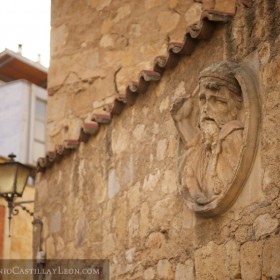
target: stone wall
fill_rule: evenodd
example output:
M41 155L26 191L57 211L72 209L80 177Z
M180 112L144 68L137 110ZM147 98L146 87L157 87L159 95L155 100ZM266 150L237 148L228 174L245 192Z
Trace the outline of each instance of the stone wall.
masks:
M181 56L178 65L173 69L167 69L158 83L151 84L145 94L140 94L134 106L126 106L120 116L115 116L109 124L100 126L99 132L85 143L81 142L78 148L47 168L37 177L36 214L43 219L43 246L48 258L109 258L111 279L247 279L278 279L280 275L278 248L280 244L279 227L279 142L279 81L280 76L279 23L280 7L278 1L258 0L254 1L237 1L236 13L231 22L216 24L215 32L209 40L199 42L191 56ZM49 149L69 138L77 139L83 122L97 109L125 90L128 81L137 79L138 73L145 67L151 68L152 58L166 52L167 42L184 38L185 27L198 19L204 4L222 8L226 1L151 1L92 1L52 1L52 57L49 75ZM225 59L246 62L258 75L261 106L261 121L257 154L245 186L236 201L226 213L212 218L203 218L193 213L186 205L177 188L176 170L178 134L170 115L169 109L175 98L192 92L197 85L198 73L211 64ZM39 234L35 231L34 252L38 249ZM227 10L233 3L228 0Z

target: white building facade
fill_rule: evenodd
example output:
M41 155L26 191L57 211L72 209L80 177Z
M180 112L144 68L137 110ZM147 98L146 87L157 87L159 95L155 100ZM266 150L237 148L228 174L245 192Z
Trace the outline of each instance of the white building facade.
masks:
M13 153L17 156L18 161L26 163L35 164L37 159L45 154L45 138L46 120L47 98L47 90L23 80L18 80L0 85L0 155L4 156L8 156L8 154Z

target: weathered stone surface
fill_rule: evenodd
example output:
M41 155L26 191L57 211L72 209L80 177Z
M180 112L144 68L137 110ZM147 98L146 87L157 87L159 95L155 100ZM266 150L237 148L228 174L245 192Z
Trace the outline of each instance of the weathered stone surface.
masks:
M157 274L160 280L161 279L174 279L174 272L173 272L171 263L166 259L162 259L164 260L160 260L157 265Z
M161 3L161 1L159 0L145 0L145 7L146 9L150 9L160 5Z
M201 248L195 251L195 263L196 275L196 279L227 279L227 267L226 262L227 256L225 247L222 245L218 245L211 241L207 246Z
M183 96L186 94L185 82L183 81L181 81L177 86L174 91L174 96L175 98Z
M112 150L113 152L118 154L123 152L128 148L130 144L129 143L130 139L128 131L126 129L122 128L123 129L113 130L112 135Z
M235 239L239 242L243 243L250 239L251 238L253 234L253 231L252 227L246 225L242 225L242 223L237 229L235 232Z
M166 170L164 173L162 183L162 190L166 193L172 193L177 191L176 173L174 171L170 170Z
M227 259L227 269L228 273L227 275L229 279L237 279L241 277L240 264L240 245L236 242L233 240L228 241L225 246L226 247Z
M166 243L165 236L160 232L154 232L150 234L147 239L145 245L148 249L154 249L161 248Z
M256 279L260 279L261 277L262 263L262 243L258 242L251 241L246 243L241 246L240 256L241 274L241 279L251 280Z
M234 14L236 10L236 0L227 1L219 0L215 0L215 5L214 9L218 11L220 11L226 13L230 13Z
M117 23L126 17L131 14L131 9L129 5L125 5L121 7L117 10L117 14L116 16L113 20L114 23Z
M152 216L152 222L154 226L157 226L164 230L168 228L168 225L171 219L173 218L170 211L175 208L174 201L170 198L165 198L167 199L163 199L155 203L151 210Z
M61 228L61 211L57 209L54 213L53 211L50 221L50 231L51 233L55 233L60 232Z
M202 10L201 4L198 3L194 3L187 11L185 14L185 18L187 25L188 26L189 26L199 21Z
M132 209L136 207L138 207L140 201L141 201L140 185L139 183L137 184L132 186L128 191L127 195L129 204L129 208Z
M110 34L106 34L101 38L100 42L100 46L104 48L112 47L111 48L114 46L114 41L111 35Z
M267 234L271 233L275 231L279 225L279 223L277 219L273 219L267 212L266 214L258 216L254 222L253 225L254 232L257 239Z
M262 274L269 279L271 277L272 279L276 279L279 277L280 273L280 266L279 268L280 258L279 249L280 243L280 239L277 235L277 237L271 239L267 241L265 241L263 248L263 265Z
M159 160L160 161L165 159L167 150L167 140L165 139L163 139L159 141L157 145L157 160Z
M142 124L140 124L136 126L133 132L133 136L137 139L135 140L141 141L142 138L143 140L143 135L145 130L145 126Z
M139 232L139 214L137 213L133 213L128 221L128 228L129 240L128 240L130 245L133 246L138 238Z
M148 191L153 191L156 187L160 179L161 174L159 170L157 168L155 171L154 169L154 174L150 174L145 177L143 185L143 188L145 191L150 190Z
M149 268L145 270L144 275L144 279L147 280L151 280L155 279L155 272L153 268Z
M150 209L147 203L145 202L144 202L141 207L140 212L140 223L139 225L140 229L140 234L141 238L145 237L149 231L151 224L149 216Z
M104 235L102 246L102 252L108 256L113 254L116 248L116 238L114 234L112 233L105 236Z
M115 196L120 190L120 186L118 180L115 170L111 170L110 174L109 172L108 185L108 197L111 198Z
M125 203L115 211L115 226L116 238L117 238L119 242L125 242L127 235L128 230L130 230L130 233L134 233L137 229L137 225L135 221L133 220L129 222L128 221L127 203ZM132 226L132 230L128 228L128 224Z
M163 33L169 32L176 28L180 18L181 17L177 14L172 12L168 12L164 11L165 12L161 12L158 16L157 21L160 27L160 32L165 32Z
M177 264L175 274L175 280L195 280L194 265L192 260L191 259L187 261L186 260L185 264Z
M77 247L82 245L86 240L87 236L87 223L85 217L80 217L77 221L75 227L75 244Z
M48 253L48 256L52 258L55 258L56 257L55 242L52 236L46 239L46 249Z
M132 248L128 250L125 252L125 255L127 262L131 263L133 262L136 248Z

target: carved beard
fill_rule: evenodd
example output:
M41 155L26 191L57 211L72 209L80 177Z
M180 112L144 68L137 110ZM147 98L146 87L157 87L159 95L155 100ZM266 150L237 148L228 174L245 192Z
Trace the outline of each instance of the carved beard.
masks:
M218 138L220 129L218 125L214 119L208 118L203 118L200 122L200 128L202 132L202 141L208 150L211 150L213 144L217 143Z

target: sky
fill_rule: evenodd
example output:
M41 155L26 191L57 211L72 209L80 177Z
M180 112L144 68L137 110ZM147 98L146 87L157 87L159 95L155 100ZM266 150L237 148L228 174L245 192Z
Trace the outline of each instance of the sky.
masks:
M0 52L4 51L7 48L16 52L18 51L18 44L22 44L22 55L34 61L38 61L38 53L41 57L41 64L47 67L49 66L50 46L50 12L51 0L0 0Z

